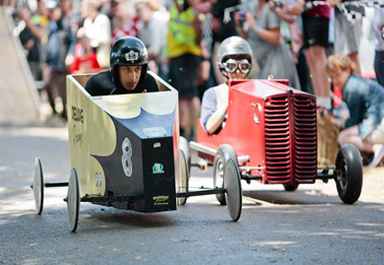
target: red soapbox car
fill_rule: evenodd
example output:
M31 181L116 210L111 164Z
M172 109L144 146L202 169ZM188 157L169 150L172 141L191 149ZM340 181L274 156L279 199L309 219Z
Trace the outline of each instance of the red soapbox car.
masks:
M188 143L186 139L181 138L180 144L191 167L190 156L190 151L197 151L201 161L197 164L201 167L214 166L214 187L220 189L225 186L225 178L228 161L232 161L235 166L231 171L235 170L239 178L247 181L256 180L264 184L283 184L286 191L293 191L297 189L298 185L314 183L318 178L326 182L330 179L335 180L339 197L345 204L352 204L357 201L361 193L363 176L361 155L358 149L353 145L348 144L341 147L339 151L334 165L319 167L317 163L317 124L316 99L313 95L294 89L288 85L288 80L238 80L229 82L229 100L227 118L223 127L218 134L211 135L206 133L199 121L197 142L192 141ZM224 194L217 194L216 197L223 206L226 202Z

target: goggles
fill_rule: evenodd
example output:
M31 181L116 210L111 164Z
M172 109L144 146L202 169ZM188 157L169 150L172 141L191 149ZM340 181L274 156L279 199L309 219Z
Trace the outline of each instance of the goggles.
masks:
M231 59L229 59L223 63L225 71L229 73L233 73L237 71L237 69L241 70L239 71L246 74L247 73L250 71L251 65L247 59L239 60Z

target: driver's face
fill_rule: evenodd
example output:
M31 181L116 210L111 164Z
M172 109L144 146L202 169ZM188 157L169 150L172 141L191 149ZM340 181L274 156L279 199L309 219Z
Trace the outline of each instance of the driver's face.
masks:
M240 72L240 70L238 69L233 73L227 73L229 79L232 80L244 79L246 75L245 73Z
M119 65L118 68L119 78L121 83L125 89L129 91L133 91L136 87L139 81L141 75L142 67L143 66L123 66Z

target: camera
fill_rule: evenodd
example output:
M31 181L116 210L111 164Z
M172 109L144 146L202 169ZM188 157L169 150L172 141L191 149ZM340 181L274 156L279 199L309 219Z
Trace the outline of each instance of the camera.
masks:
M275 4L275 8L282 8L283 6L283 1L281 0L274 0L273 3Z
M245 11L241 10L239 12L239 21L242 26L244 24L246 20L245 15Z
M381 30L381 36L384 41L384 26Z

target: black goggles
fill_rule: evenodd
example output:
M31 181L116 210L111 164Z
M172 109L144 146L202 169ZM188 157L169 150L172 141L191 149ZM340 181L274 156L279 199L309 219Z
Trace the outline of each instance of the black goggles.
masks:
M251 65L247 59L239 60L231 59L229 59L223 63L225 71L229 73L233 73L237 71L238 68L242 73L247 73L250 71Z

